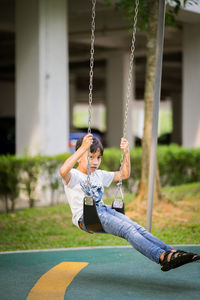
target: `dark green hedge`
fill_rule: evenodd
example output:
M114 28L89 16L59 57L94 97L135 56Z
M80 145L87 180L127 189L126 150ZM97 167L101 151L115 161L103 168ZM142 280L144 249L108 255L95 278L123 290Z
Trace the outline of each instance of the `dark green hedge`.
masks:
M158 148L159 170L160 170L161 182L163 186L169 185L170 186L177 185L194 182L200 182L200 149L187 149L173 145L168 147L164 146Z
M24 192L27 198L30 207L33 207L35 203L35 195L35 191L38 181L40 175L46 176L48 180L49 186L53 192L54 190L58 189L59 185L60 179L58 175L58 171L59 167L63 162L69 155L68 153L67 155L47 156L28 157L7 156L0 156L0 200L5 202L5 207L6 211L10 210L14 210L16 198L19 196L20 192ZM9 208L8 202L11 201L11 207Z
M183 184L193 182L200 182L200 149L188 149L175 145L169 146L159 146L157 151L158 155L159 168L161 181L162 186L170 186ZM105 149L104 156L102 162L102 168L109 170L115 170L119 168L120 154L120 150L116 149ZM139 180L141 175L141 148L136 148L131 151L131 176L134 181Z
M39 175L46 176L49 187L52 191L52 195L59 187L61 183L58 171L61 165L70 154L65 155L61 155L48 157L49 156L28 157L6 156L0 156L0 200L5 201L6 210L8 210L8 200L12 202L11 209L14 209L15 201L21 191L25 193L29 202L29 206L33 207L35 202L34 193L38 181ZM170 186L200 181L200 149L187 149L174 145L169 146L162 146L158 147L158 158L161 182L162 186ZM101 166L102 169L110 170L114 171L119 169L121 153L119 149L111 148L105 150ZM133 183L140 179L141 171L141 148L136 148L131 151L131 162L132 168L131 177Z

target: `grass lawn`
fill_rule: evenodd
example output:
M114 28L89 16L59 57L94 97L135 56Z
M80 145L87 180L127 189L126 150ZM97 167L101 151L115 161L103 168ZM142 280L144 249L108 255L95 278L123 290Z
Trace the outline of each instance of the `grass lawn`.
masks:
M110 235L102 234L88 234L80 230L73 225L71 221L71 212L68 205L55 206L22 210L13 213L5 214L0 214L0 251L55 248L91 246L104 246L128 245L128 243L122 239ZM169 244L200 244L200 183L195 183L174 187L164 188L163 192L167 199L161 203L156 204L154 208L153 219L152 233L164 241ZM132 218L141 224L145 226L146 214L145 207L136 205L134 209L134 195L129 195L126 197L127 207L127 214ZM109 199L104 202L111 203Z

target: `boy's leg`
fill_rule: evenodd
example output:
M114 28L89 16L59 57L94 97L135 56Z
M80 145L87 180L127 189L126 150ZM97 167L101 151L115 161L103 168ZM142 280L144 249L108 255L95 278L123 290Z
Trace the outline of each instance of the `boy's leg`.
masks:
M126 218L125 219L115 215L111 213L112 212L108 209L109 208L104 206L102 207L97 208L99 217L105 232L121 237L127 240L134 248L147 257L157 263L159 263L159 261L161 254L164 250L160 247L156 245L151 241L147 239L138 232L138 231L132 223L128 222Z
M108 210L111 213L115 216L120 218L129 223L133 225L136 229L142 236L150 241L165 251L169 251L173 249L173 248L162 241L156 237L154 236L150 233L143 227L137 223L133 221L128 217L124 215L109 207Z

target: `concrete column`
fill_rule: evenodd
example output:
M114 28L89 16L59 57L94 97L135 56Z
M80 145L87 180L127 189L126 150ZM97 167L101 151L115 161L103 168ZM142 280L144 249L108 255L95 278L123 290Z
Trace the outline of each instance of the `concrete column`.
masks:
M129 53L118 51L111 54L107 61L107 92L106 96L107 108L107 147L119 147L121 138L123 134L124 116L126 99L128 79L129 63ZM133 91L131 91L131 99L129 105L127 124L127 137L131 147L133 144L132 121L132 109Z
M183 124L183 146L188 147L200 147L200 41L199 36L200 28L200 24L185 24L183 28Z
M17 154L23 155L26 150L30 155L43 154L53 155L67 151L68 129L68 108L69 104L68 89L68 68L67 13L66 0L55 1L53 0L18 0L16 3L16 139L16 144Z

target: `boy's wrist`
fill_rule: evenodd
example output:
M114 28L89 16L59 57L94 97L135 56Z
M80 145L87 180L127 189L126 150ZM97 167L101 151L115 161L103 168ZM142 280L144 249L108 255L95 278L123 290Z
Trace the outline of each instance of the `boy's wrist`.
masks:
M124 154L127 154L125 155L129 154L129 148L124 150Z
M88 148L83 145L80 146L82 147L78 148L82 150L82 152L84 152L88 151Z

